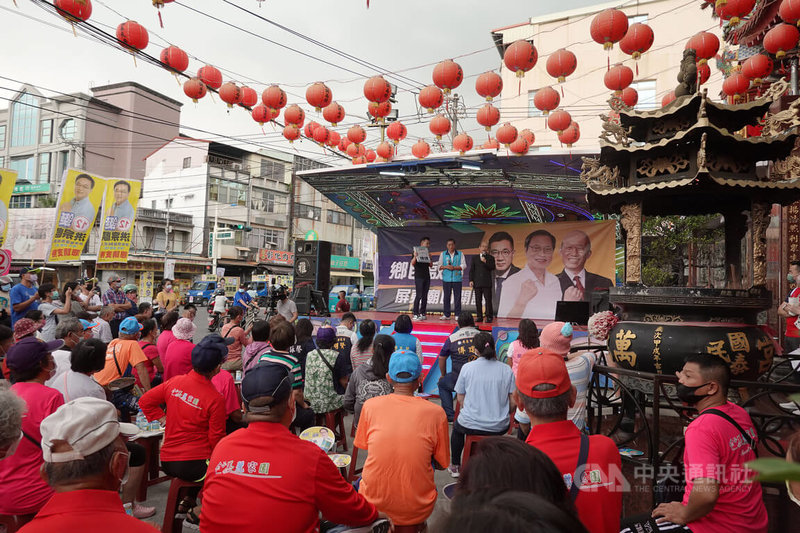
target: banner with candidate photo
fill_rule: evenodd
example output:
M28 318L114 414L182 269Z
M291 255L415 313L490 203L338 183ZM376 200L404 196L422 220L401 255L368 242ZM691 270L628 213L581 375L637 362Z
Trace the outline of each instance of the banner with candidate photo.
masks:
M106 179L99 176L75 169L68 169L62 183L57 206L55 228L49 253L47 257L47 262L78 261L92 229L103 201Z
M6 238L9 222L9 216L8 205L15 186L18 174L17 171L6 169L0 169L0 248L6 248Z
M122 263L127 262L131 244L136 212L141 189L141 181L130 179L117 179L109 178L107 182L101 227L101 237L100 246L97 257L97 263Z
M607 289L615 284L615 221L577 221L535 224L482 225L478 224L453 227L426 227L382 228L378 229L378 267L376 275L376 307L378 311L397 312L412 312L416 292L414 268L411 264L412 255L423 237L430 238L430 287L427 297L427 312L442 312L444 308L443 275L457 281L459 272L449 275L444 274L448 266L461 264L459 253L464 258L460 284L461 309L476 312L475 289L479 288L487 301L491 292L492 314L483 304L485 317L554 319L557 301L590 301L594 291ZM450 238L454 240L455 250L442 258ZM451 295L451 314L455 311L454 295ZM482 262L472 275L474 261ZM485 250L483 261L480 256L482 242ZM495 266L488 275L488 266Z

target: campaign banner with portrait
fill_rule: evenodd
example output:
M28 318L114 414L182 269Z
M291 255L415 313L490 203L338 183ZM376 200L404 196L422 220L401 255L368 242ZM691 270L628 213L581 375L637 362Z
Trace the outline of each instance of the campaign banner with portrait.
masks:
M6 248L6 238L9 222L9 216L8 205L15 186L18 174L17 171L6 169L0 169L0 248Z
M79 260L103 201L106 179L99 176L75 169L68 169L62 183L58 201L55 229L46 262L62 262Z
M607 289L615 283L615 221L577 221L535 224L479 225L452 227L384 228L378 229L378 269L376 279L376 307L378 311L397 312L411 312L416 292L414 269L411 263L414 247L418 247L423 236L430 238L430 287L427 298L427 312L440 312L444 310L443 269L439 268L449 238L455 241L454 252L445 255L444 266L460 263L453 260L456 251L463 255L465 268L461 273L460 296L462 310L475 311L475 288L480 289L487 301L491 292L492 314L484 307L484 315L494 317L554 319L557 301L591 301L592 291ZM473 262L480 260L482 264L471 276ZM494 264L494 269L488 275L486 266ZM479 254L483 242L484 260ZM451 312L456 307L452 301Z
M104 202L100 245L97 256L97 263L124 263L128 261L129 250L131 245L136 212L142 184L140 180L109 178L107 182Z

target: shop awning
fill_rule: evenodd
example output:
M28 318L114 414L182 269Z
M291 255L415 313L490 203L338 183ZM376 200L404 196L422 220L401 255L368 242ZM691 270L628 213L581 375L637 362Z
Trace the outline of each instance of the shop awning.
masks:
M330 274L331 276L350 277L361 278L365 277L359 272L353 271L331 271Z
M258 268L267 270L272 273L290 274L293 273L293 268L288 266L266 265L261 263Z

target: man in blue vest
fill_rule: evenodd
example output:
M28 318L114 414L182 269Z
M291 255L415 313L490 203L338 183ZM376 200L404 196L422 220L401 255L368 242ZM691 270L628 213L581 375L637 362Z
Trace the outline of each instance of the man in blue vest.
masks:
M443 316L439 320L449 320L451 315L450 303L451 293L454 298L454 313L457 317L461 312L461 298L463 271L467 268L464 254L456 250L455 240L451 238L446 241L447 250L442 253L436 265L442 273L444 296Z
M438 382L439 394L442 406L447 416L448 421L452 421L454 417L453 395L461 368L468 362L475 360L479 355L473 344L473 338L480 332L475 326L474 319L469 311L458 314L458 327L446 340L439 353L438 362L441 376ZM451 359L451 371L447 373L447 358Z

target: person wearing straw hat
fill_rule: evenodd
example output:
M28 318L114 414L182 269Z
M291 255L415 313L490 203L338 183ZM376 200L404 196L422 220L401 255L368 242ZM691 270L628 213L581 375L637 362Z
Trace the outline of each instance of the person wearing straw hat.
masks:
M174 339L167 348L162 361L164 371L163 378L165 382L175 376L187 374L192 370L191 357L191 353L195 346L192 340L197 328L195 324L190 320L186 318L180 318L171 329Z

